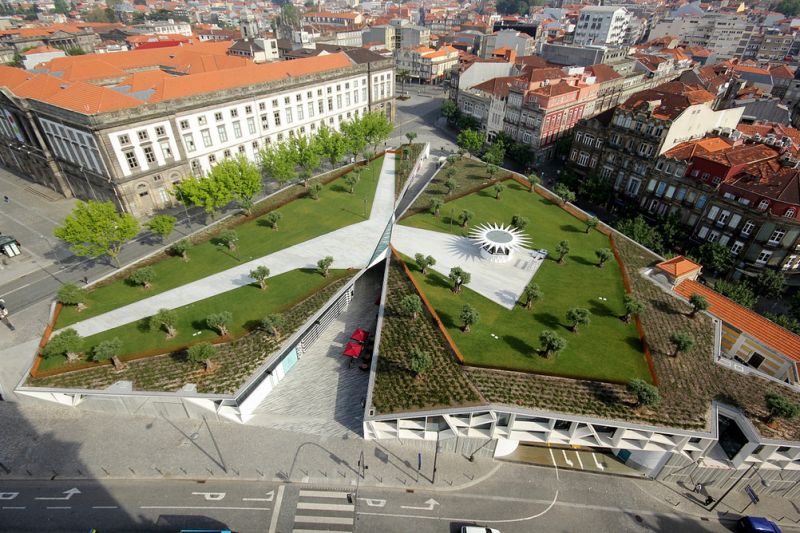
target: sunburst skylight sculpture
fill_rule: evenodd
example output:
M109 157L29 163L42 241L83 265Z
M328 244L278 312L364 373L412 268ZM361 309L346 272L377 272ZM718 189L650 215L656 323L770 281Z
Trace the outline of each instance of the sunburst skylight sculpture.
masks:
M528 245L531 240L515 227L500 224L490 223L477 226L470 231L470 238L480 249L481 257L489 261L497 263L501 263L509 261L512 257L514 252Z

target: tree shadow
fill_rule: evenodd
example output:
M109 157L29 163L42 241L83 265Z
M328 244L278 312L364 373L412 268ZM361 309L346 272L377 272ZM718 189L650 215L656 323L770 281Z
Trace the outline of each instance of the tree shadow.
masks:
M590 312L594 315L601 316L617 316L611 309L608 305L601 301L595 300L589 300L589 308Z
M563 327L561 323L559 318L551 313L542 312L538 313L534 312L533 316L535 320L547 327L547 328L555 330Z
M454 317L448 313L440 311L436 311L443 325L447 328L454 328L460 326L455 321Z
M644 352L644 347L641 339L637 336L627 336L624 341L632 348L640 352Z
M571 224L560 225L559 229L565 232L574 233L583 233L583 230L582 230Z
M206 322L205 318L200 319L196 319L191 322L191 326L196 331L215 331L211 328L210 328Z
M140 332L145 333L152 332L156 331L150 327L149 318L144 318L139 320L136 324L136 329Z
M597 262L589 260L582 256L576 255L571 255L566 258L576 263L587 266L593 266L597 267L598 266Z
M532 353L538 353L538 348L532 346L527 342L523 339L512 335L504 335L502 339L509 347L518 352L524 355L528 355Z
M441 288L452 290L448 278L444 278L440 276L436 275L429 275L426 280L428 284L432 286L432 287Z
M337 192L350 193L349 189L346 187L338 183L334 183L329 186L329 190L335 192Z
M668 303L662 300L656 299L649 299L650 303L653 308L657 310L666 314L675 315L682 315L685 314L676 309Z
M609 406L619 405L623 400L619 393L619 387L608 383L592 381L594 382L589 382L589 389L595 398L602 403Z

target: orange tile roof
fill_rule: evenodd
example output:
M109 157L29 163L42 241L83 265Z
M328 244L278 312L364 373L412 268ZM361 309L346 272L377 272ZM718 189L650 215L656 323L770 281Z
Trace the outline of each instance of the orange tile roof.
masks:
M17 68L0 66L0 86L6 86L17 96L35 99L84 114L94 114L195 95L294 77L352 66L352 61L344 52L284 62L268 63L258 65L245 61L245 66L226 69L223 77L218 72L198 68L198 73L180 76L171 76L155 70L130 75L119 69L115 70L123 79L118 86L129 85L133 91L152 89L154 93L145 101L132 97L111 88L95 86L81 81L73 81L46 74L33 74ZM216 59L200 56L203 61ZM122 54L109 54L115 56Z
M711 289L695 281L687 280L673 289L676 293L688 299L694 294L698 294L706 298L709 303L709 312L733 327L749 335L774 350L796 361L800 361L800 336L793 333L779 326L773 322L725 297Z
M675 277L678 277L690 272L701 269L701 265L697 264L683 256L676 256L676 257L660 263L656 267Z

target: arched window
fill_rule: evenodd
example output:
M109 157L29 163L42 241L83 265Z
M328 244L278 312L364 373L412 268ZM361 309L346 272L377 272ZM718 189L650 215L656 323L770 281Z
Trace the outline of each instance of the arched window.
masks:
M788 218L792 218L795 216L796 212L795 208L790 208L784 213L784 217Z

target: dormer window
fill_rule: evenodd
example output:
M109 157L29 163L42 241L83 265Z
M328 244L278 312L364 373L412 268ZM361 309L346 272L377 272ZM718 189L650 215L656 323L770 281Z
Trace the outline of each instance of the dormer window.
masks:
M790 208L784 213L784 217L788 218L792 218L795 216L796 212L795 208Z
M769 201L765 199L763 199L758 203L757 208L759 210L765 210L767 209L769 205Z

